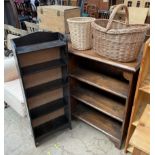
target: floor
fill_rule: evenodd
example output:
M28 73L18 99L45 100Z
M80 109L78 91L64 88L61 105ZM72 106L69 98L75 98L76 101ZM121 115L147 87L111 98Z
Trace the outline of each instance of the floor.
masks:
M72 125L73 129L72 130L68 129L66 129L55 134L50 136L46 141L38 147L36 148L34 145L33 140L30 134L30 131L28 121L26 118L22 118L14 111L9 107L10 108L8 108L4 110L5 120L5 126L4 124L5 130L5 155L125 155L124 150L118 150L108 139L104 134L84 123L80 121L73 121ZM127 155L131 155L129 154L125 154Z

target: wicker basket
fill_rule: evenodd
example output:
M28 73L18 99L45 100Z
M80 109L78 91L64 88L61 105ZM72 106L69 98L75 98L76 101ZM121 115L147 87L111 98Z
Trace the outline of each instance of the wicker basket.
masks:
M84 50L92 48L92 39L91 22L92 22L96 19L95 18L87 17L74 17L76 18L71 18L67 19L67 20L69 27L70 35L71 37L72 47L78 50Z
M92 22L93 36L93 47L94 51L98 53L100 55L108 58L114 60L122 62L127 62L134 61L138 56L141 47L145 38L145 34L148 29L149 29L149 25L144 24L142 25L129 25L129 18L128 9L125 4L121 4L117 6L116 6L113 11L109 19L99 19ZM115 15L119 9L124 8L125 8L126 16L126 21L125 23L118 21L113 20Z

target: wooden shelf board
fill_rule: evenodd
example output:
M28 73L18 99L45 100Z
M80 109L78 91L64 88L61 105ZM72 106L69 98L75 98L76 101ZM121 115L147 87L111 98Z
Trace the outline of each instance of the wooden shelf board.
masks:
M133 153L134 147L133 146L129 144L128 148L127 149L128 152Z
M46 49L59 47L67 45L66 44L66 42L59 40L54 40L56 41L52 41L41 43L40 43L29 45L22 46L16 47L16 50L17 54L22 54L34 51L37 51L45 49L46 46Z
M130 144L134 146L136 148L143 151L144 152L148 154L150 154L150 107L151 106L147 105L141 117L137 127L134 132L130 140Z
M47 136L52 133L59 130L60 129L67 127L69 127L69 122L65 116L63 116L65 115L61 116L53 120L51 120L41 125L34 128L34 132L35 136L37 139L37 140L41 140L41 138L44 138L42 137Z
M64 115L65 111L64 112L64 108L60 108L62 109L59 109L53 112L47 114L39 117L32 120L32 126L35 127L39 126L51 120L53 120L63 115Z
M140 101L138 111L137 110L136 115L134 121L133 120L132 125L134 125L136 128L137 124L138 126L139 120L145 108L149 101L147 100L149 99L147 99L145 94L141 94L139 97L139 103Z
M91 85L103 90L104 90L118 96L126 99L128 96L128 90L129 86L128 84L113 78L96 72L89 71L84 69L78 68L75 72L71 73L70 76L76 79Z
M68 104L63 100L65 99L61 98L59 99L58 99L54 101L50 102L38 107L31 110L30 111L31 119L35 119L44 115L48 114L57 110L63 107L66 107L64 106Z
M71 43L68 44L69 53L82 57L96 61L110 65L121 69L133 72L135 72L139 69L141 61L141 56L139 55L138 59L136 61L127 63L123 63L115 61L110 60L103 57L94 52L92 48L91 50L80 51L72 48Z
M72 94L72 97L90 106L108 115L109 116L114 118L122 122L123 122L124 117L125 105L122 104L107 97L94 92L84 88L79 88L81 87L77 88L76 89Z
M150 94L150 78L149 73L148 75L142 83L139 89L140 90L146 93Z
M92 107L90 110L89 108L84 106L85 105L78 105L75 112L73 112L73 116L74 116L79 119L83 121L93 127L99 130L104 133L104 134L108 136L116 142L119 143L121 138L121 124L112 119L108 116L104 115L99 112L95 111L97 110L92 110Z
M66 65L66 62L62 59L56 59L58 60L53 60L37 64L21 68L22 74L24 75L28 75L38 73L43 71L50 70L50 69L60 67Z
M31 88L27 88L26 91L27 98L32 98L30 97L36 96L45 92L49 92L48 91L63 87L68 84L68 83L67 79L65 82L63 79L59 79L52 81L36 86L35 86Z

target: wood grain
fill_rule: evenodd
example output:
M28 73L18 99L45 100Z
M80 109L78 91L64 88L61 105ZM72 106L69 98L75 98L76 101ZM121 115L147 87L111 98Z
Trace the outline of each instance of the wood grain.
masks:
M22 67L26 67L32 65L38 64L44 62L46 62L52 60L59 59L60 57L60 53L59 48L54 48L52 49L47 49L39 51L37 51L30 53L23 54L18 56L19 58L19 62L21 66Z
M133 62L127 63L123 63L115 61L112 61L103 57L98 55L98 54L93 51L93 49L89 50L87 50L80 52L78 50L74 49L71 47L71 43L69 43L68 46L69 52L72 54L82 57L90 59L96 61L101 62L108 65L119 68L123 70L125 70L131 72L136 72L139 68L141 60L141 59L140 55L137 60Z
M74 72L72 74L71 72L70 76L81 81L89 84L106 91L118 96L119 96L126 99L128 95L128 84L125 83L116 79L99 73L83 69L79 68Z
M108 115L109 116L114 118L122 122L123 122L124 116L125 105L121 104L120 103L105 96L100 94L96 93L95 92L88 89L82 88L76 88L76 90L72 92L72 97L90 106Z
M64 108L62 108L46 115L40 117L33 120L32 121L32 126L35 127L47 122L60 116L64 115Z
M131 144L138 149L148 154L150 154L150 106L149 103L146 107L144 112L141 117L137 127L134 132L130 140L130 144Z
M60 79L62 77L61 68L54 68L56 69L52 69L45 71L44 71L37 73L28 75L23 77L24 82L25 86L25 88L30 88L34 86L38 86L37 85L52 81L58 79Z
M30 109L32 109L45 104L47 103L63 97L63 89L61 88L59 89L58 89L44 93L34 97L28 99L28 104Z
M98 129L99 130L104 133L115 141L117 142L121 142L120 141L121 125L114 120L109 118L109 117L106 116L92 109L89 109L83 105L79 105L78 104L77 109L73 114L73 116L77 117L79 119Z

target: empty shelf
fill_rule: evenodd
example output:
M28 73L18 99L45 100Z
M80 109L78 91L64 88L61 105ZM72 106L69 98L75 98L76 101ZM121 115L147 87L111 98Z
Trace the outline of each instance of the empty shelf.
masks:
M113 78L100 73L94 72L87 70L79 68L75 72L71 73L71 75L70 76L76 79L91 85L106 91L118 96L119 96L126 99L128 95L129 86L128 84Z
M35 127L40 126L40 125L45 123L51 120L53 120L63 115L64 115L65 111L64 113L64 108L60 108L62 109L59 109L55 111L50 113L34 119L32 121L32 126Z
M90 106L108 115L111 117L112 117L122 122L123 122L125 109L125 105L122 104L118 102L107 97L95 92L89 90L84 88L76 88L76 90L72 92L72 97Z
M62 59L56 59L58 60L54 60L41 63L25 67L21 68L21 71L23 75L27 75L32 74L39 72L40 72L54 68L66 65L66 62Z
M67 104L63 99L64 98L60 99L59 99L45 104L39 107L35 108L31 110L30 111L31 119L34 119L41 116L57 110L63 107Z
M99 112L96 112L98 111L91 109L93 108L88 108L88 107L81 104L82 105L77 105L76 110L77 111L73 112L73 116L74 116L79 119L90 125L99 130L111 138L116 142L120 142L121 134L121 123L117 122L117 121L112 119L108 116L104 115Z
M59 88L64 86L68 84L67 79L66 81L62 79L57 79L59 80L54 80L54 81L39 85L31 88L27 88L26 91L27 98L29 98L35 96L39 94L41 94L45 92Z
M59 47L67 45L66 44L66 42L59 40L53 40L55 41L51 41L42 43L38 43L30 45L21 46L16 48L17 54L23 54L28 52L37 51L45 49Z
M37 140L43 138L41 137L46 136L54 132L59 130L60 129L67 127L69 127L69 122L67 118L63 115L64 116L61 116L55 119L41 125L34 128L34 132L35 136L37 139Z
M146 93L150 94L150 76L148 75L145 79L141 85L139 89L140 90Z

